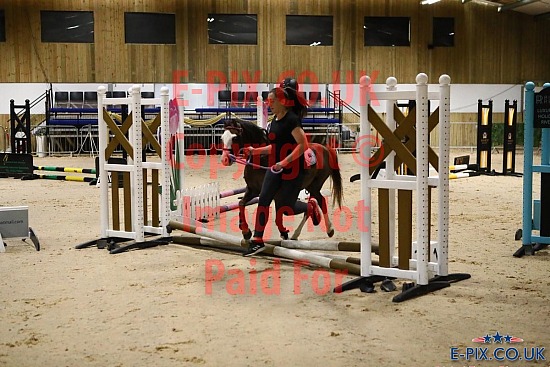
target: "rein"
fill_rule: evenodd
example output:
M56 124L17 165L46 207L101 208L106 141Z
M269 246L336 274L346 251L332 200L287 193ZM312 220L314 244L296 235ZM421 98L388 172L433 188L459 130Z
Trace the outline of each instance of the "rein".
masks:
M273 167L268 167L253 163L250 160L251 157L247 160L238 157L231 153L232 150L228 148L221 149L228 152L228 155L232 162L235 162L247 166L247 165L257 169L261 169L268 170L275 174L280 174L283 170L283 168L277 171ZM231 130L235 130L239 132L239 134L235 134L240 137L244 129L240 126L226 126L225 129L230 131L233 133Z
M229 153L228 154L229 158L234 162L247 166L247 165L257 169L271 170L270 171L275 174L280 174L283 170L282 168L278 171L273 168L273 166L271 167L264 166L250 162L251 155L248 160L243 159L234 155L235 154ZM230 151L230 149L225 148L222 150L226 151Z

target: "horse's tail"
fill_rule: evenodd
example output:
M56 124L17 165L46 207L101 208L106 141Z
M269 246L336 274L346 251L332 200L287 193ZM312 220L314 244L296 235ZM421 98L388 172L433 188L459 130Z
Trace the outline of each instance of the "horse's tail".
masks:
M332 181L332 186L333 206L336 202L341 209L343 198L343 190L342 179L339 167L336 150L332 148L327 147L329 154L329 165L331 169L330 173Z

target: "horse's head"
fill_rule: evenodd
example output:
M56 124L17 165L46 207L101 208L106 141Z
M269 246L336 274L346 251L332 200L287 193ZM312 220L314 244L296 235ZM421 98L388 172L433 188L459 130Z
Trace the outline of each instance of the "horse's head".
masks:
M222 150L221 162L224 166L228 166L233 163L228 154L236 154L241 147L239 145L239 141L238 137L242 135L242 128L239 122L235 120L226 120L224 124L224 128L225 130L221 137L223 152Z
M266 131L252 122L244 120L231 119L225 121L224 126L225 130L221 137L223 146L223 151L221 161L223 165L227 166L232 163L229 157L229 153L238 154L241 149L251 145L255 147L267 145L268 143Z

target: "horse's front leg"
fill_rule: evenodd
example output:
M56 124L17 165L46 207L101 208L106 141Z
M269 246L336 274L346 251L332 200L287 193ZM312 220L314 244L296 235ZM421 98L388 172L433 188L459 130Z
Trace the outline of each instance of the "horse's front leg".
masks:
M307 213L304 213L304 214L301 221L295 230L291 238L291 240L297 240L308 218L308 217Z
M280 234L281 239L286 240L288 240L288 235L289 231L284 225L283 218L284 210L285 208L280 206L278 203L277 197L275 200L275 210L276 208L275 222Z
M252 233L248 225L246 218L247 213L246 210L246 204L255 197L258 196L248 188L247 189L243 197L239 202L239 229L240 229L244 239L248 240L252 237Z

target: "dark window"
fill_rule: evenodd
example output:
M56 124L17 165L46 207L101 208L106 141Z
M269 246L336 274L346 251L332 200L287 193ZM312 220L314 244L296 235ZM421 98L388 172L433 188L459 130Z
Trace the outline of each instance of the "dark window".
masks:
M286 15L286 45L328 46L333 45L333 16L304 16Z
M433 46L442 47L450 47L454 46L454 18L450 17L433 17Z
M364 17L364 46L410 46L410 17Z
M208 21L208 32L209 44L257 44L257 16L249 14L247 15L225 14L208 14L207 23Z
M0 42L4 42L6 41L5 24L5 15L4 10L0 10Z
M125 43L142 44L176 44L175 14L159 13L148 13L126 12L125 15Z
M79 43L94 43L94 16L92 11L41 11L41 42Z

